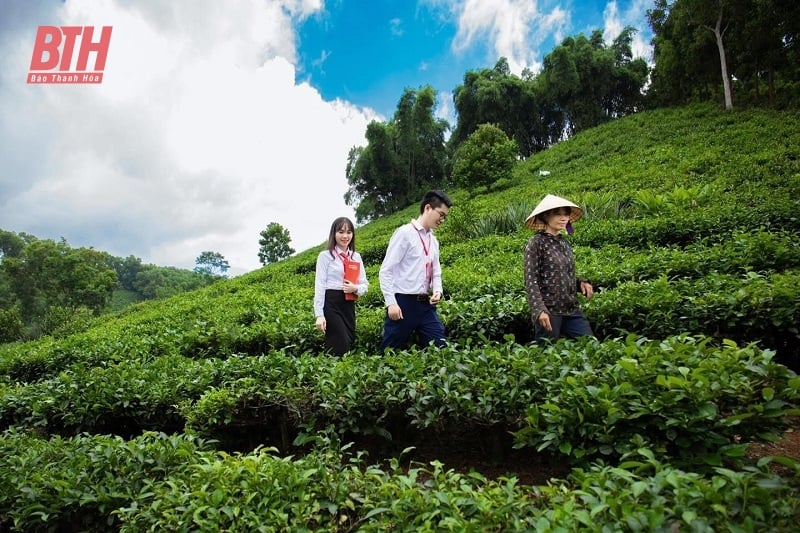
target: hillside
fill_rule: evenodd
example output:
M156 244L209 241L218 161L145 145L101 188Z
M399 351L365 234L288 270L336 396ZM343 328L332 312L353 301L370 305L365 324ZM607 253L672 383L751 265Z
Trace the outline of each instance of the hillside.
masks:
M316 524L320 530L383 529L395 521L466 519L465 504L446 506L423 497L436 484L444 498L491 499L493 510L506 494L506 514L493 516L476 502L471 524L476 530L546 523L573 531L588 523L617 527L636 512L641 527L692 522L675 509L691 508L716 529L758 523L758 510L731 504L737 498L721 489L758 484L754 501L786 501L765 523L796 525L800 512L797 477L779 478L766 462L756 467L745 460L747 442L776 438L800 411L800 351L800 113L757 110L722 112L708 105L637 114L585 132L517 164L514 174L488 192L453 190L451 214L439 231L446 299L439 307L452 346L376 355L384 315L377 272L391 232L417 214L416 206L360 227L355 234L372 286L359 302L356 350L340 360L319 355L323 343L311 313L316 248L243 276L165 300L136 304L115 315L99 318L82 334L0 346L0 452L0 527L11 523L65 525L84 513L120 528L166 527L192 510L196 527L236 527L208 510L240 497L249 482L267 510L285 500L282 523ZM580 275L593 281L597 296L583 307L599 338L541 348L530 345L532 333L522 281L522 250L530 234L522 221L546 193L561 195L586 208L571 238ZM495 471L520 475L532 466L548 476L522 478L524 486L446 471L459 457L483 458ZM391 466L362 477L360 450ZM274 477L295 492L266 496L262 484ZM666 497L656 488L666 477L685 490ZM599 487L606 501L594 504L579 494ZM125 490L103 472L127 472ZM725 466L732 474L721 482L711 466ZM550 476L563 479L550 491L541 487ZM798 462L781 458L783 467L799 472ZM583 506L593 519L584 522L576 508ZM429 465L420 474L407 459ZM32 479L26 470L53 473ZM244 455L215 456L215 449Z

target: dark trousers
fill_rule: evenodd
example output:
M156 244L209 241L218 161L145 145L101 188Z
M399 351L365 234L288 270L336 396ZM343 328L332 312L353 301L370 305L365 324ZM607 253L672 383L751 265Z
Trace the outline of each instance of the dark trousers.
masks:
M340 356L349 351L355 336L356 317L355 312L355 301L345 299L343 290L326 290L323 311L326 322L325 343L325 350L333 355Z
M416 330L421 345L426 346L431 342L440 347L446 345L445 329L436 312L436 306L431 304L426 296L395 294L397 302L402 311L403 319L395 321L389 318L387 313L384 324L383 338L380 347L381 351L388 347L400 349L405 349L411 336Z
M538 322L534 322L535 341L541 345L547 342L554 342L561 337L571 338L574 339L583 336L589 336L593 335L592 329L588 320L580 310L577 313L569 315L556 315L550 314L550 322L552 327L552 331L548 332Z

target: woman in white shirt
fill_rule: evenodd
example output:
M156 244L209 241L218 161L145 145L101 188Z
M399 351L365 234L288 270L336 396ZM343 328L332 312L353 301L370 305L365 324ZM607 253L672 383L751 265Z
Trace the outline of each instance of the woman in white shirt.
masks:
M325 350L333 355L340 356L349 351L354 340L356 323L355 310L355 299L367 292L368 284L362 258L355 250L355 241L354 226L351 220L345 217L340 217L333 221L325 250L318 255L316 266L314 309L316 320L316 327L325 333Z

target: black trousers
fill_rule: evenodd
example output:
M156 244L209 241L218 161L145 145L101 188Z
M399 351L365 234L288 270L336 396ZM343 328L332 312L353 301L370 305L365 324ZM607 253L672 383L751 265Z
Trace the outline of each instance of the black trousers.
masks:
M356 318L355 313L355 301L346 300L342 290L326 289L323 311L326 322L325 343L325 350L336 356L341 356L350 350L355 337Z

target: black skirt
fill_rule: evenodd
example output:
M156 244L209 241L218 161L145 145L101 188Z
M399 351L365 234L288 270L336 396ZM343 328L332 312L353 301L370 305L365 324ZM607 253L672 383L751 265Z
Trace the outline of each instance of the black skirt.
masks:
M326 351L339 357L350 350L355 337L356 318L355 313L355 301L345 299L345 294L343 290L326 289L323 311L326 322L325 343Z

